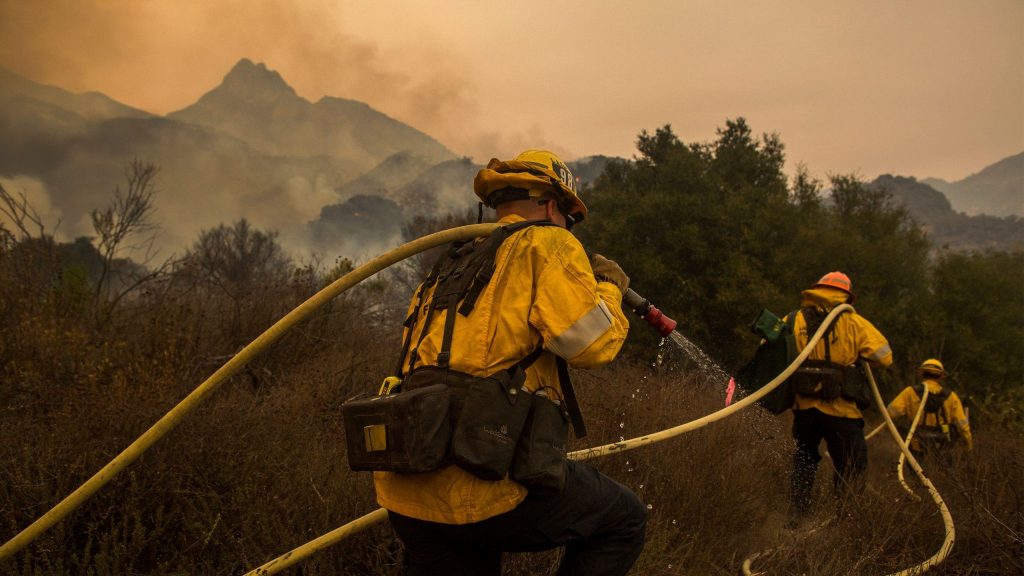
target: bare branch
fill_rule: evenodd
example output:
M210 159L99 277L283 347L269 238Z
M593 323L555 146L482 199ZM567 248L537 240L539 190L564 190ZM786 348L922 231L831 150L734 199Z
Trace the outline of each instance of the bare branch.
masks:
M98 249L106 261L112 261L116 257L125 240L132 236L153 230L154 226L149 220L153 212L152 200L156 191L154 179L159 170L155 165L135 159L127 164L125 171L127 187L123 193L120 186L115 187L113 203L103 210L93 210L91 214L93 227L98 236Z
M6 217L17 230L8 232L13 236L13 231L18 233L18 240L33 238L43 238L45 234L45 225L41 216L29 202L26 193L22 190L15 195L7 191L0 183L0 214ZM38 232L34 232L29 228L36 228ZM1 223L0 228L4 228Z
M150 220L153 213L153 198L156 192L155 178L159 170L154 164L132 159L125 167L126 188L115 187L113 200L110 205L101 210L92 210L91 215L93 227L97 235L97 247L102 263L100 275L95 288L95 299L97 303L97 320L102 323L125 296L164 273L173 263L169 260L152 272L140 273L136 270L119 273L120 285L116 290L112 288L112 278L116 267L130 270L137 266L128 259L132 253L141 248L145 248L145 260L136 267L144 270L154 253L152 248L155 239L156 227ZM104 305L98 305L103 299L107 300Z

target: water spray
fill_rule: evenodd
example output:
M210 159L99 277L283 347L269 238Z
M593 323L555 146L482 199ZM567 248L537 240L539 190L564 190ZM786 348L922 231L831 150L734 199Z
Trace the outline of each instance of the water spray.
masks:
M631 289L627 289L623 295L623 303L627 305L631 310L644 320L664 337L668 337L676 328L677 322L664 314L647 300Z

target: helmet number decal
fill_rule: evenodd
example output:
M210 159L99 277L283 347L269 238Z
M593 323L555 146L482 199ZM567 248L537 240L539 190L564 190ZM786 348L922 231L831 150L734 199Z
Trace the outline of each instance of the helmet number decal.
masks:
M564 186L575 194L576 192L576 183L575 178L572 173L566 165L556 160L552 160L552 168Z

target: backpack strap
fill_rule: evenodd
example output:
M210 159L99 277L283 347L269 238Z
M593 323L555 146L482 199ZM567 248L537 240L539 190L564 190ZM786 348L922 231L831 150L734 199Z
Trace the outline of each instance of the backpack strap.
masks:
M556 225L549 220L526 220L501 227L490 236L482 248L483 253L478 262L473 268L473 278L461 297L462 304L458 307L458 313L467 317L474 307L476 302L483 290L489 283L495 270L497 251L507 238L518 231L531 226L551 226Z
M942 423L948 424L948 422L944 422L943 406L950 393L948 389L942 388L937 393L930 394L925 408L926 413L930 413L936 415L936 422L941 425Z
M815 307L805 307L797 311L804 316L808 339L809 340L818 329L828 314ZM822 337L825 345L825 361L831 363L831 355L830 344L831 338L840 316L849 312L849 310L845 310L838 315L828 327Z
M560 356L556 356L556 363L558 370L558 375L560 384L574 433L577 438L582 438L586 436L587 432L582 413L577 400L568 369L568 365L566 360Z
M576 438L584 438L587 434L586 425L573 387L567 361L563 358L555 355L558 374L558 379L566 409ZM510 370L524 371L536 361L544 350L542 342L537 348ZM516 377L516 373L512 372L513 381Z
M927 400L925 401L924 414L935 414L937 425L948 424L948 422L944 422L943 408L945 401L949 396L949 390L942 388L937 392L933 393L929 392ZM911 387L918 396L919 401L924 398L924 383L914 383Z
M402 325L406 328L406 333L396 368L395 373L399 378L403 378L403 366L405 358L408 353L411 344L413 329L423 303L423 296L427 289L433 285L437 277L442 264L449 258L449 251L455 251L458 247L452 246L438 257L426 279L420 285L415 296L416 304Z
M797 314L801 311L796 311L786 316L786 326L788 327L790 334L793 334L795 329L795 322Z
M411 345L412 334L426 290L437 284L418 339L410 357L409 372L414 369L418 358L417 350L429 331L434 314L438 310L447 310L441 346L437 359L437 366L445 369L449 368L456 315L469 316L478 298L493 276L495 270L497 249L514 233L531 226L555 226L550 220L527 220L499 227L487 238L479 243L472 241L453 244L435 263L430 273L417 292L417 304L404 323L408 330L399 360L398 375L402 375L402 365ZM585 428L579 408L572 390L567 368L559 370L559 378L574 427L579 438L585 435ZM516 372L523 372L536 361L543 349L540 345L508 371L515 381Z

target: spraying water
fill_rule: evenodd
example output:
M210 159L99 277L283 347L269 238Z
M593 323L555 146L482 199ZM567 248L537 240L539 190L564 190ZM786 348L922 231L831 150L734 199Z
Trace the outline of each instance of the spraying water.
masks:
M678 323L665 315L648 301L631 289L627 289L623 297L623 302L663 336L656 364L660 364L665 360L664 345L666 341L670 342L685 354L697 367L702 379L698 381L702 387L720 391L724 400L726 388L731 379L730 375L716 362L705 353L702 348L675 329ZM740 413L755 434L762 440L774 439L774 434L766 429L777 422L762 410L745 410ZM776 458L783 457L774 446L768 444L770 453Z
M692 361L696 364L706 384L719 385L723 391L730 378L728 374L695 343L679 332L674 330L664 339L675 344Z
M737 389L735 399L727 390L727 385L732 384L732 377L697 344L679 332L673 330L661 343L670 342L685 354L696 366L701 378L698 382L702 388L713 390L721 393L725 396L727 405L732 400L737 400L743 397L743 392ZM752 432L760 439L764 441L772 440L776 435L770 429L778 424L775 419L763 410L755 409L748 409L737 414L749 427ZM767 451L773 459L778 460L787 458L772 444L767 444ZM659 352L659 362L664 358L664 354Z

